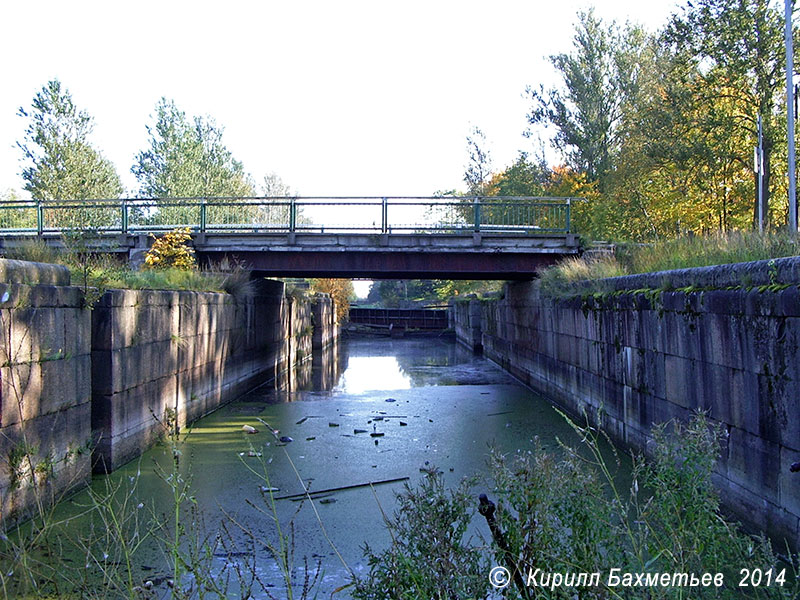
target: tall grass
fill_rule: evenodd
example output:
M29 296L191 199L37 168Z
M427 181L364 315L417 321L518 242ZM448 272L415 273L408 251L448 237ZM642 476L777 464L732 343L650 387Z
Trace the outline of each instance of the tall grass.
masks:
M4 258L64 265L69 268L73 285L80 285L85 288L108 289L145 289L213 292L229 293L239 298L253 297L254 289L247 270L238 264L224 264L220 266L203 269L185 270L176 268L133 270L110 254L90 254L78 251L63 251L47 245L43 240L35 239L4 251Z
M796 239L785 233L731 232L679 238L651 244L617 245L614 255L591 258L569 258L541 273L541 287L544 292L554 295L565 293L571 283L596 280L624 275L745 262L800 255L800 245Z
M617 259L630 274L762 260L797 255L800 251L797 239L783 233L731 232L703 236L683 237L650 245L618 246L616 253Z

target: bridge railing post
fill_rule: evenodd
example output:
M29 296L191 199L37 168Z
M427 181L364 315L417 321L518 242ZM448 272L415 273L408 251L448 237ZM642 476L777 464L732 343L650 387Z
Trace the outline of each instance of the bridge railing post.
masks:
M382 197L382 207L381 230L382 233L388 233L389 228L388 221L388 201L386 197Z
M207 214L206 209L207 207L205 198L202 198L200 202L200 232L204 233L206 231L207 219Z
M41 200L37 200L36 203L37 225L37 233L40 237L43 232L43 208Z
M478 234L480 231L481 215L481 205L479 197L475 197L474 202L474 231Z
M566 233L570 233L571 227L571 198L567 198L566 201Z
M296 197L290 198L289 223L289 231L293 234L296 230L296 218L297 214Z
M127 199L121 199L121 233L126 234L128 233L129 219L128 208L128 204Z

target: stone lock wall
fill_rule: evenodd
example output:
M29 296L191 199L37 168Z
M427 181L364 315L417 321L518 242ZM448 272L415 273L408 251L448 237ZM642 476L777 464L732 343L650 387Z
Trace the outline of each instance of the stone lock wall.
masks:
M109 472L139 455L164 434L171 419L180 428L267 381L294 377L292 367L310 357L312 349L312 315L316 305L330 305L330 298L319 298L311 301L284 297L283 283L264 280L253 297L238 300L228 294L123 290L114 290L105 294L93 314L92 391L92 425L96 440L94 468L98 472ZM330 339L330 328L320 324L321 334Z
M50 506L54 501L87 484L90 477L91 431L91 382L90 312L83 308L81 289L69 286L69 273L65 267L0 259L0 526L10 525L31 515L36 506Z
M30 516L38 506L47 507L90 481L92 472L109 472L143 453L173 425L180 428L271 379L279 383L292 376L293 366L310 358L314 338L324 345L336 342L332 299L324 295L311 300L285 297L283 283L266 280L256 282L253 296L237 299L229 294L141 290L109 290L91 311L83 307L83 290L70 286L67 268L0 259L0 528L5 529Z
M463 335L480 324L482 349L485 355L574 415L603 413L603 428L616 440L637 450L646 450L652 425L675 419L687 420L696 410L704 410L727 433L715 478L725 506L745 521L797 548L800 544L800 473L790 473L789 466L800 459L800 292L800 259L783 260L607 280L606 293L590 296L575 295L565 300L541 296L535 283L508 283L504 300L472 301L473 310L456 311L460 342L474 348L474 337ZM676 288L691 285L698 291L657 291L665 284ZM657 290L650 293L613 293L621 290Z

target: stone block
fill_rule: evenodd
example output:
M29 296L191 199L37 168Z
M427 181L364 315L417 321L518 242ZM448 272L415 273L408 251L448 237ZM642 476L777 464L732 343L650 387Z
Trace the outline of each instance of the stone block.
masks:
M758 419L759 427L756 433L764 439L773 442L783 444L791 448L797 448L800 444L800 419L798 419L798 387L796 382L788 380L785 376L765 375L758 375Z
M781 470L780 447L776 444L769 442L741 429L733 427L729 429L728 449L726 466L728 479L766 501L778 505L780 500L779 495L779 474Z
M7 283L14 283L30 285L41 285L68 286L71 282L68 268L62 265L46 264L20 260L0 259L0 281Z
M69 356L76 356L87 355L91 353L91 311L79 308L63 308L64 325L65 353Z
M41 400L44 392L41 367L40 363L20 363L12 365L0 367L0 393L2 397L0 404L0 424L4 427L25 421L29 421L41 416Z
M711 290L702 293L702 304L703 312L718 315L731 315L735 314L740 315L744 313L743 294L737 290Z
M778 292L777 293L777 314L788 317L800 317L800 289L795 285L792 286Z
M698 396L697 389L700 385L694 362L688 359L678 356L666 355L664 359L666 388L666 398L671 402L689 410L698 408L697 400Z

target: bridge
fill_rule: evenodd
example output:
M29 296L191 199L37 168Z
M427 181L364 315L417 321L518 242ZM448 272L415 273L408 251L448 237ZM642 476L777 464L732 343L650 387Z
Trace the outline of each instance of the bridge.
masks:
M13 248L36 236L57 247L79 231L95 251L121 253L133 261L140 260L152 241L152 235L187 226L192 231L194 248L201 263L213 263L226 259L238 261L265 276L334 277L363 278L529 279L544 267L579 252L577 236L571 231L570 214L573 198L436 196L432 197L301 197L126 199L67 201L13 201L0 203L0 242L4 248Z

